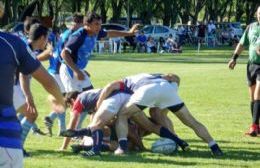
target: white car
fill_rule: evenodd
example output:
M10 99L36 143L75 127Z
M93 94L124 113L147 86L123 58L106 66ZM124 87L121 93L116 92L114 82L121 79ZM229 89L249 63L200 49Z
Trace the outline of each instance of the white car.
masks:
M159 40L160 37L167 38L171 33L174 38L177 38L177 31L170 28L166 26L160 25L148 25L146 26L142 29L141 29L147 37L151 36L152 37L156 40Z

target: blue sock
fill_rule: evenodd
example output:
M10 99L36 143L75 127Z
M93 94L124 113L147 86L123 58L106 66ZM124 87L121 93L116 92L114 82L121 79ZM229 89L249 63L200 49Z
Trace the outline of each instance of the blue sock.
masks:
M21 136L23 144L24 143L27 136L33 124L31 123L24 117L25 118L21 121L22 131L22 135Z
M179 138L168 130L167 128L163 127L161 127L160 132L160 137L171 139L171 140L175 141L178 145L182 146L182 145L184 141Z
M92 149L95 153L99 153L101 149L103 137L103 133L102 130L96 130L92 132L93 143L93 147Z
M119 146L122 150L126 151L128 147L127 145L128 145L127 139L125 138L121 138L123 139L119 139Z
M32 130L37 130L38 128L37 124L36 123L32 123Z
M77 129L78 129L82 128L82 124L85 119L86 118L88 113L85 111L83 111L80 115L79 120L77 125Z
M51 112L49 115L49 117L53 122L58 116L57 112Z
M66 120L65 122L66 117L66 113L64 111L63 113L59 113L57 114L59 122L60 133L61 132L66 130Z
M20 122L21 122L24 117L24 115L20 113L17 115L17 116Z
M101 150L104 151L109 151L110 149L108 144L104 144L104 142L101 147Z

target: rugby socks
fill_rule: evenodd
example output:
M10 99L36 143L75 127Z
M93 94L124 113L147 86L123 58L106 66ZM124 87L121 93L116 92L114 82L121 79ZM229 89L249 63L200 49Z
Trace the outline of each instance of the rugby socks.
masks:
M65 123L66 113L64 112L60 113L57 114L57 115L59 123L59 127L61 133L62 132L66 130L66 121Z
M104 142L101 147L101 150L104 151L109 151L110 149L108 144L104 144Z
M23 144L24 143L27 136L29 132L32 127L33 124L29 122L26 118L25 116L21 122L22 130L22 135L21 136Z
M253 117L253 113L254 105L254 101L250 102L250 108L252 117Z
M49 115L49 117L53 122L58 116L57 112L51 112Z
M84 112L81 113L79 119L77 126L77 129L83 128L82 127L83 122L87 116L88 113L84 111Z
M223 154L222 150L220 148L217 143L213 140L214 141L209 142L208 145L209 146L211 150L213 155L216 156L222 156Z
M210 142L209 141L208 145L210 148L216 144L216 142L214 140Z
M100 130L96 130L92 132L93 143L93 147L92 150L96 153L100 153L101 148L102 146L103 134L102 130L98 129Z
M185 142L186 144L186 142L182 140L172 133L166 128L165 127L161 127L160 132L160 137L166 138L170 139L174 141L180 146L182 146Z
M253 114L253 118L252 123L258 125L259 125L260 110L260 100L255 100L254 103Z
M17 116L19 121L21 122L23 120L24 116L23 114L19 113Z
M119 141L119 146L123 151L127 151L128 146L126 145L128 145L127 138L120 138Z

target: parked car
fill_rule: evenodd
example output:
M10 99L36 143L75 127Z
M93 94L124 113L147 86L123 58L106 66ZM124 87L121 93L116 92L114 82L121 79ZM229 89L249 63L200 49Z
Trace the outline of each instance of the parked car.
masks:
M157 42L158 41L160 37L167 38L171 33L174 38L178 38L177 31L170 28L166 26L160 25L149 25L145 26L143 29L140 30L143 31L146 36L150 36L154 38Z
M243 34L243 30L241 26L241 23L239 22L225 22L221 23L216 23L216 27L223 30L229 29L227 30L230 31L234 32L234 35L236 35L240 38Z

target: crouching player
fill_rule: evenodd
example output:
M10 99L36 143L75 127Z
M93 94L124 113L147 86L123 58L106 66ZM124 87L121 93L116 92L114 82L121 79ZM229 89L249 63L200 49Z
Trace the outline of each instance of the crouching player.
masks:
M97 108L102 105L102 101L106 99L112 92L119 90L123 91L127 91L133 93L131 97L127 103L123 106L119 114L117 122L117 134L119 138L119 148L114 152L117 154L122 154L126 152L127 148L127 122L128 118L133 117L138 117L142 111L147 107L157 107L160 109L168 109L174 113L184 124L193 129L196 134L204 141L208 144L211 150L213 155L218 156L223 154L217 143L213 139L209 133L206 127L198 121L192 116L182 100L179 97L177 92L180 79L177 75L172 74L164 75L139 74L137 75L131 76L119 81L116 81L106 86L102 91L97 104ZM160 131L160 135L164 135L162 136L165 137L169 134L163 127ZM150 127L153 126L143 121L139 123ZM178 145L183 148L182 143L175 140Z
M88 136L92 136L93 140L93 147L91 150L84 153L85 157L91 156L100 155L100 152L102 144L103 134L102 129L109 121L115 117L121 108L130 98L130 94L123 92L116 91L112 93L105 99L97 110L96 109L97 100L99 99L100 94L102 90L94 90L86 91L80 94L74 104L73 109L74 113L78 113L83 110L87 110L88 112L92 111L96 111L94 117L87 129L75 130L69 129L61 134L62 136L71 137L84 136L84 135ZM189 148L188 144L184 141L179 138L175 135L168 129L164 127L157 125L153 123L146 117L144 113L140 113L139 117L133 117L135 122L139 124L145 129L150 131L162 137L168 138L173 140L184 150L188 150ZM63 149L67 147L67 143L64 141ZM120 138L119 141L120 143Z

